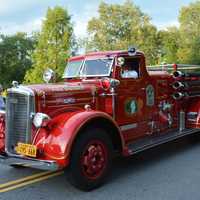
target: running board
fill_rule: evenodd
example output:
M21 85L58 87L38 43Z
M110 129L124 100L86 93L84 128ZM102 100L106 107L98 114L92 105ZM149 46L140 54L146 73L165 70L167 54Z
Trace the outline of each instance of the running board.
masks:
M185 129L182 131L177 130L162 134L158 135L155 135L155 134L138 140L128 145L128 147L130 155L132 155L145 150L148 149L149 149L174 140L185 136L200 132L200 129Z

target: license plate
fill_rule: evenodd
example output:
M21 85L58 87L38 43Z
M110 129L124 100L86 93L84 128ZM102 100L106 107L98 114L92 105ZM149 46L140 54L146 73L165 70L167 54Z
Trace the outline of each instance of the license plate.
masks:
M32 157L36 157L37 151L37 147L34 145L22 143L18 143L17 147L15 149L18 154L20 154Z

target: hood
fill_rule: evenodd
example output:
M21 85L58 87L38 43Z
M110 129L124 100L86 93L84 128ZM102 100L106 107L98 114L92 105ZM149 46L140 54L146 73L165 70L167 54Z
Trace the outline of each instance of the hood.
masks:
M87 104L91 105L92 107L95 106L95 98L98 87L95 83L91 84L78 82L72 82L74 83L52 84L30 85L26 87L28 87L33 91L34 91L36 98L36 112L42 112L46 113L50 115L53 113L57 112L61 112L61 110L72 109L84 109L84 106Z

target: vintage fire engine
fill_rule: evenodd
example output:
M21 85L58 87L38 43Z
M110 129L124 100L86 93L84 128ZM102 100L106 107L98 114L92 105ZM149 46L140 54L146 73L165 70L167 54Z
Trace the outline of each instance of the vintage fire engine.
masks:
M63 77L65 83L49 83L41 85L19 85L15 81L12 88L8 90L6 110L0 112L0 160L4 163L15 167L19 165L48 170L66 169L70 181L77 187L83 190L91 190L101 185L105 180L110 170L113 156L118 155L129 156L161 144L192 134L198 135L200 128L200 73L190 71L198 66L175 65L147 68L145 62L145 55L134 48L131 48L127 51L94 52L83 56L76 56L69 59ZM48 82L53 76L53 70L47 70L44 74L44 79Z

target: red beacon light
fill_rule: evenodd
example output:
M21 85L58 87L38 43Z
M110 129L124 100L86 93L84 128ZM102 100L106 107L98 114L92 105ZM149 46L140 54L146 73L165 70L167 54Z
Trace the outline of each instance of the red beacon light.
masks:
M172 66L174 71L177 71L178 69L178 65L177 64L173 64Z
M101 84L103 89L105 90L109 90L111 85L110 79L109 78L105 78L101 80Z
M106 90L112 89L114 92L114 90L120 83L120 81L116 79L110 78L105 78L101 80L101 84L103 89Z

